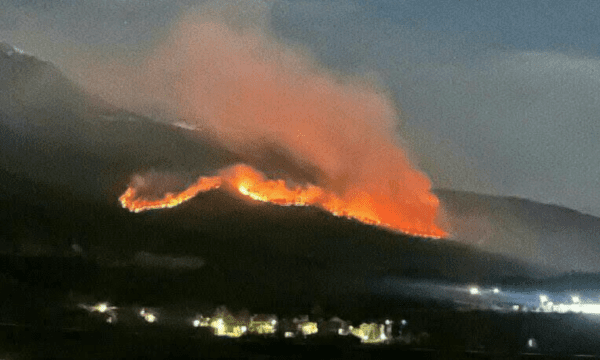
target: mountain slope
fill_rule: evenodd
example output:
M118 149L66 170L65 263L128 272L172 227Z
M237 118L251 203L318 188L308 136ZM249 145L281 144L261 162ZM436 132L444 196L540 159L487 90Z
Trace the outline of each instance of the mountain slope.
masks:
M471 244L483 250L515 257L531 263L535 263L562 271L575 271L600 272L600 264L597 260L600 249L600 219L561 206L542 204L527 200L509 197L490 196L450 190L437 190L436 192L448 213L455 237L461 242Z
M554 267L561 245L545 241L546 236L559 234L557 240L577 233L585 247L570 246L569 260L561 263L560 269L597 271L592 259L598 250L592 246L598 220L560 208L514 199L493 198L472 194L440 190L439 195L447 210L455 239L434 241L412 238L336 217L314 208L281 207L255 203L218 191L202 194L174 209L133 214L122 209L117 200L133 174L150 171L174 172L192 181L197 176L239 161L253 163L252 155L237 155L215 146L198 132L158 122L113 108L82 92L51 65L25 55L11 53L5 45L0 52L0 142L0 202L3 226L0 232L0 250L8 257L52 257L60 264L83 256L93 269L88 272L89 282L118 298L139 301L153 296L158 303L178 298L205 296L207 300L218 302L252 303L266 307L284 303L321 301L358 304L365 298L409 296L377 285L384 278L451 283L493 283L508 277L542 276ZM28 284L37 278L35 271L30 275L17 264L3 269L7 277ZM165 267L164 263L175 264L186 256L204 261L205 267L185 270ZM309 180L311 173L285 161L286 155L273 152L274 162ZM113 280L137 272L142 279L133 294L123 290L128 284ZM77 288L86 283L75 272L71 287ZM161 284L165 282L174 282L171 293Z
M402 279L411 283L429 282L462 284L473 283L500 283L504 277L543 276L543 271L514 260L484 252L447 240L432 241L398 235L353 221L337 218L319 210L308 208L283 208L266 204L255 205L218 191L203 195L178 208L134 215L120 208L116 202L104 203L82 200L65 190L35 183L0 171L0 177L6 185L1 201L4 226L0 235L0 249L4 253L0 273L16 282L19 288L43 289L59 297L69 291L131 304L144 302L159 305L190 301L227 304L290 312L294 309L305 309L318 302L339 310L376 307L383 301L423 303L427 299L415 299L407 290L381 288L386 279ZM165 259L180 259L184 257L202 259L202 267L165 266ZM216 207L219 211L205 211Z

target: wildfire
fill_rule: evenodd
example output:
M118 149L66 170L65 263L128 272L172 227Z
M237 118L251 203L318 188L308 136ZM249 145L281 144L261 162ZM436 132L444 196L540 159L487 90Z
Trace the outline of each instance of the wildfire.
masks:
M225 184L230 185L224 188L234 191L255 201L270 203L282 206L315 206L325 210L336 216L354 219L363 223L382 227L410 235L433 238L441 238L448 234L435 224L435 214L407 214L407 209L395 204L391 200L379 198L364 191L355 189L340 195L317 186L310 184L290 187L283 179L273 180L248 165L239 164L222 170L218 176L208 177L202 177L184 191L177 193L167 193L160 199L147 199L138 197L138 189L132 184L119 199L122 206L132 212L140 212L149 210L175 207L201 193L216 189ZM430 195L425 199L430 203L423 207L424 212L431 212L431 208L437 209L438 201L434 195ZM412 207L413 212L420 210Z
M130 185L124 194L123 194L118 198L124 208L136 213L149 210L169 208L175 207L200 193L219 188L222 181L220 177L201 177L196 183L179 193L167 193L160 199L149 200L137 197L137 192L136 188Z

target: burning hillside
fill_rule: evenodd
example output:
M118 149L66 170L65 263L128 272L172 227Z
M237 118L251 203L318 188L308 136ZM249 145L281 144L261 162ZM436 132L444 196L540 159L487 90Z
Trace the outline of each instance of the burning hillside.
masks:
M223 170L217 177L204 177L184 192L165 195L158 191L139 203L128 203L127 199L136 200L135 185L124 195L125 206L137 211L147 208L173 207L200 192L207 191L227 182L238 192L256 200L286 205L314 205L336 214L422 236L440 237L446 235L437 222L440 211L438 200L432 192L430 180L411 163L398 135L399 110L382 83L372 75L335 73L324 67L307 51L283 42L271 33L260 9L218 2L201 6L199 11L182 17L159 45L138 62L118 59L102 63L83 57L76 76L88 90L125 109L178 123L187 122L202 137L211 139L217 145L237 154L258 169L272 167L268 154L273 149L284 157L284 163L297 164L303 171L311 173L311 184L292 186L276 180L267 180L257 171L241 165Z
M202 177L195 183L182 192L176 193L166 193L162 198L154 199L147 199L138 196L138 189L143 188L144 182L140 176L136 177L128 189L119 199L123 207L133 212L138 212L155 209L172 208L192 198L200 193L212 190L223 186L230 191L234 191L256 201L276 204L282 206L315 206L323 209L335 215L355 219L363 223L375 225L408 234L418 236L439 238L446 235L445 231L435 225L435 219L429 219L427 224L418 220L424 216L420 213L410 214L406 212L403 216L397 204L385 204L385 199L374 199L368 192L358 190L341 197L332 192L314 185L297 186L290 188L284 180L269 180L263 174L249 166L240 164L220 171L220 175L212 177ZM437 206L437 198L431 194L429 199L432 206Z

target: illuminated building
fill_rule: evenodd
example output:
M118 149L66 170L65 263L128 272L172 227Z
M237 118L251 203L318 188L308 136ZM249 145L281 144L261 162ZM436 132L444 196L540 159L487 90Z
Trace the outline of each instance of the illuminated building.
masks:
M259 315L254 315L250 320L248 328L249 333L254 334L264 335L269 334L273 334L276 332L278 321L276 315L267 315L261 314Z
M240 337L246 333L248 329L246 325L231 316L222 317L212 318L210 325L212 327L214 335L218 336L235 337Z
M198 327L204 327L207 323L212 329L214 335L228 337L240 337L248 332L248 325L247 320L238 319L234 316L224 307L220 307L215 311L215 315L211 318L205 318L200 316L195 319L197 321Z
M299 333L303 335L304 337L316 334L319 330L316 322L311 322L308 315L303 315L296 317L292 320L294 331Z
M303 335L303 336L307 336L315 334L318 332L318 326L316 322L305 321L307 322L303 322L299 323L299 327L300 331Z
M385 327L383 324L371 323L363 323L357 328L352 328L351 333L360 339L362 343L373 344L380 344L386 342L388 338L385 333Z

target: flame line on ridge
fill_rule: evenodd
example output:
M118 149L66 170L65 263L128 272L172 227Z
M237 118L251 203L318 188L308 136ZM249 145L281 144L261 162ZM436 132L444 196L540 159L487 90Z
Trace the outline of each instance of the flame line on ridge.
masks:
M206 177L200 177L198 181L179 193L168 192L158 199L150 200L138 197L138 189L130 184L129 188L118 198L122 206L131 212L137 213L150 210L173 208L191 199L200 193L206 192L220 188L225 183L240 194L255 201L283 206L316 206L328 212L337 217L343 217L356 220L362 223L380 227L407 235L438 239L446 236L447 233L435 225L411 224L397 215L392 217L393 223L382 220L382 215L378 213L372 198L367 194L358 194L348 201L333 193L317 186L310 184L295 187L290 189L284 180L275 180L267 179L262 173L247 165L239 164L223 170L218 176Z

